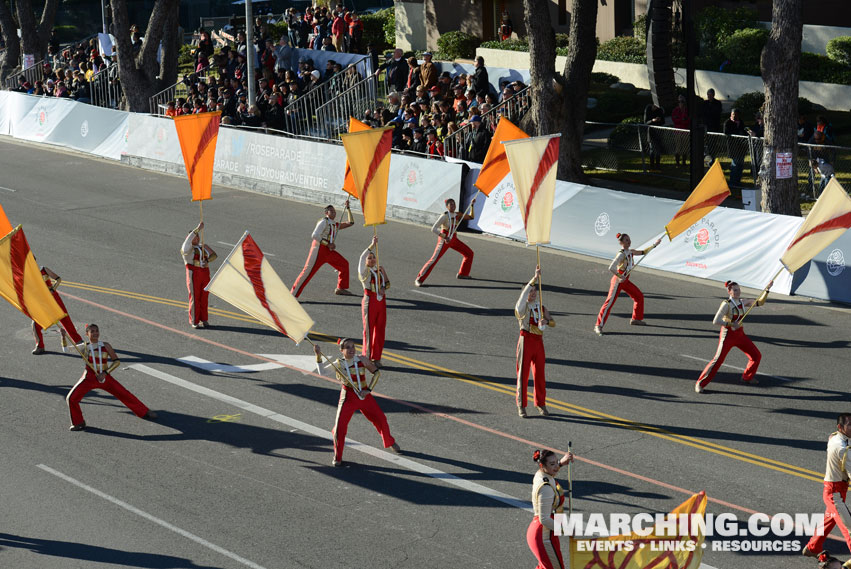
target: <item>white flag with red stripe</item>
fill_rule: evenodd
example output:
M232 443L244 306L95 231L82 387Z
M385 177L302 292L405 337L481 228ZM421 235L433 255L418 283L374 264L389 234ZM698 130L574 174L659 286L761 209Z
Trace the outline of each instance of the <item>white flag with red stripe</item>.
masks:
M560 134L556 134L503 142L517 195L529 245L550 243L550 238L559 150Z
M315 323L291 293L289 289L275 272L247 230L208 284L206 290L252 316L262 323L279 331L293 340L297 344L301 342Z

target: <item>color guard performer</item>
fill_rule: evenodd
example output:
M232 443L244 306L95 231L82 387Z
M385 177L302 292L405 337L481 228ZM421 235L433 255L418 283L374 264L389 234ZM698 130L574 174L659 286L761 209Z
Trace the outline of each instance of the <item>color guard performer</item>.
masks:
M43 278L51 293L57 303L66 315L60 322L61 326L59 329L61 336L61 344L63 352L67 353L68 347L67 341L69 337L75 345L84 343L77 331L60 296L56 290L61 282L62 278L45 266L42 266L40 270ZM42 329L39 324L33 321L32 324L33 335L36 342L36 345L32 352L35 355L43 354L45 350Z
M744 300L740 298L741 292L739 284L728 280L725 285L730 297L723 301L713 320L713 324L721 327L719 342L715 355L703 371L695 385L695 393L702 393L704 389L712 380L732 348L737 347L747 355L749 361L743 374L742 378L744 382L752 384L760 383L755 378L762 354L744 332L740 320L751 305L762 306L774 281L770 282L759 298L752 300Z
M137 416L144 419L151 420L157 419L157 414L149 409L139 400L111 376L111 372L120 366L120 361L112 347L109 343L99 341L99 327L94 324L86 325L86 335L89 341L84 344L85 352L81 353L86 361L84 374L67 395L66 400L70 411L71 423L70 431L80 431L85 429L86 425L80 407L80 402L87 393L94 389L103 389L117 398ZM107 366L108 361L113 362Z
M378 369L367 359L355 354L355 344L353 339L341 339L339 343L342 357L333 362L333 366L336 371L336 377L342 385L335 423L332 433L334 449L332 466L337 467L342 466L342 457L348 425L354 412L360 411L374 426L381 436L384 447L397 454L402 451L391 434L386 417L371 394L380 376ZM322 354L319 346L315 344L314 349L317 359L317 366L320 374L324 374L325 369L321 366ZM371 380L367 383L366 372L373 373Z
M377 266L377 259L375 253L378 237L374 236L370 245L360 256L358 268L359 277L364 289L362 304L363 332L363 344L362 355L370 359L374 366L381 367L381 358L385 340L386 318L386 290L391 286L386 272L383 266Z
M562 557L559 540L555 533L554 514L563 513L565 496L563 489L555 478L561 467L572 461L574 457L572 453L567 453L560 460L552 450L535 450L532 458L538 464L538 469L533 479L532 502L535 516L528 527L526 537L528 546L539 562L536 569L564 569L566 566Z
M534 404L542 416L549 416L546 404L545 353L543 341L543 330L545 326L554 327L555 323L546 307L542 307L538 299L538 291L536 287L541 275L540 267L536 267L535 275L523 289L516 305L515 312L520 328L520 333L516 353L517 391L516 400L519 417L526 418L527 388L530 371L533 378Z
M421 287L437 263L446 251L453 249L460 253L463 259L457 277L459 279L470 279L470 272L472 267L474 252L457 237L457 229L461 222L465 220L473 219L473 215L456 212L456 203L452 198L445 200L447 211L439 217L431 229L438 237L437 245L431 257L421 269L415 281L415 286ZM475 197L471 203L471 209L475 206Z
M628 294L633 300L633 308L630 325L645 325L644 319L644 298L642 292L629 280L630 274L635 264L634 255L645 255L661 243L661 239L657 239L652 245L643 250L631 249L631 240L629 235L618 233L617 238L622 247L610 265L609 270L613 275L607 297L599 312L593 331L599 336L603 335L603 329L613 306L622 291Z
M188 311L190 324L194 328L208 328L208 303L209 293L203 289L210 283L209 263L217 259L217 254L206 244L201 243L200 233L204 227L204 222L200 222L198 226L189 233L181 248L181 253L186 269L186 280L189 296Z
M307 284L320 267L328 262L338 273L335 295L353 296L349 289L349 266L347 261L341 254L336 251L336 239L338 231L352 226L354 223L348 199L345 203L346 222L335 222L337 212L332 204L325 207L325 216L317 224L312 234L312 244L305 264L292 288L293 295L298 298Z

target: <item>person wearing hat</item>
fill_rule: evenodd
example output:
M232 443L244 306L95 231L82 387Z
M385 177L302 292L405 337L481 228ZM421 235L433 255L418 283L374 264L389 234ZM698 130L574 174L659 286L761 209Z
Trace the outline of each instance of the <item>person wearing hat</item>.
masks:
M337 272L337 286L334 294L345 296L353 296L349 289L349 265L347 261L336 249L336 237L339 230L345 229L355 224L347 199L345 206L346 219L343 223L335 221L337 213L333 205L327 205L324 210L325 215L317 224L311 236L312 244L304 267L292 287L292 293L297 299L315 273L326 263L330 264Z
M427 152L426 143L424 136L424 129L421 127L414 127L412 133L412 141L410 146L410 150L417 153L424 154Z
M444 151L443 143L438 139L436 130L433 128L429 128L425 130L426 138L427 136L426 148L426 152L430 158L435 157L443 158L445 154Z
M427 50L423 55L424 62L420 66L420 71L421 81L427 90L437 85L438 81L438 71L432 60L433 54Z
M456 277L460 279L470 279L470 273L472 266L474 255L473 251L457 237L457 230L462 221L472 219L473 215L457 212L455 199L445 199L446 212L439 217L432 227L432 232L438 236L437 244L431 257L421 269L415 281L415 286L419 287L423 286L430 273L447 250L452 249L462 254L462 262ZM475 197L470 204L471 211L475 206Z
M491 133L485 128L483 128L481 115L475 114L470 119L471 128L466 136L464 146L464 156L466 160L480 164L484 162L491 139Z

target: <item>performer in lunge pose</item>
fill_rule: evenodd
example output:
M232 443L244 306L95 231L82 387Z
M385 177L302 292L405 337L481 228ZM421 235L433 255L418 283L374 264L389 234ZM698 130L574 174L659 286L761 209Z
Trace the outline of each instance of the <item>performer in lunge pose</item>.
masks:
M157 418L157 414L149 409L137 398L112 377L111 372L119 367L120 362L111 344L99 341L99 327L95 324L87 324L85 332L89 341L84 344L85 352L80 352L86 363L84 374L67 395L66 400L70 411L71 423L70 431L82 431L86 426L80 406L80 402L87 393L94 389L103 389L117 398L137 416L144 419L153 420ZM113 362L107 365L109 361Z
M745 333L740 322L748 308L753 305L760 306L764 304L773 281L770 282L759 298L752 300L744 300L740 298L741 292L739 285L731 280L724 283L730 297L722 302L713 320L713 324L721 327L718 345L715 355L703 371L695 385L695 393L702 393L704 389L713 379L731 349L736 346L747 355L749 361L742 377L744 382L755 384L759 383L755 377L761 358L761 353Z
M634 255L645 255L661 243L661 239L657 239L651 246L643 250L631 249L631 240L629 235L618 233L617 238L622 247L610 265L609 270L613 275L611 279L608 295L600 310L593 330L598 336L602 336L604 327L614 304L622 291L628 294L633 299L633 309L630 324L635 325L644 325L644 298L642 292L628 279L635 264Z
M209 293L204 290L210 280L209 263L217 258L216 253L206 244L201 242L201 232L204 227L204 222L200 222L198 226L189 233L181 248L181 253L186 269L186 280L189 297L188 310L190 324L194 328L209 328L208 317L208 303Z
M526 419L527 391L529 375L533 375L533 392L534 404L542 416L549 416L546 403L545 354L543 339L543 330L544 326L555 327L555 322L547 309L540 304L536 286L541 276L541 269L537 267L534 277L523 288L515 308L515 314L519 322L520 330L516 354L517 390L516 400L519 416Z
M370 245L360 256L358 268L359 277L364 289L362 304L363 332L363 344L362 355L368 358L377 367L381 367L381 357L384 347L386 323L386 291L390 285L385 269L377 265L377 259L375 253L378 237L374 236Z
M58 286L61 282L61 277L45 266L41 266L41 271L42 277L60 308L66 313L66 317L60 321L61 326L59 329L61 336L61 344L63 351L67 353L68 346L67 341L69 337L74 344L82 344L83 340L77 332L75 327L61 298L57 291ZM33 333L36 345L32 353L35 355L43 354L45 350L43 336L41 327L37 322L33 321L32 326Z
M456 201L450 198L445 201L447 211L439 217L431 229L438 237L437 245L431 257L421 269L415 281L417 287L422 286L432 270L447 250L453 249L460 253L463 258L457 277L459 279L470 279L470 273L472 266L474 255L473 251L457 237L457 229L461 222L465 220L473 219L474 215L456 212ZM475 204L475 197L470 204L471 212Z
M554 514L563 513L565 496L561 486L555 478L561 467L571 462L575 456L569 452L560 459L552 450L535 450L532 456L538 467L533 479L532 502L535 516L528 527L526 537L527 543L538 561L537 569L564 569L566 566L562 557L559 540L554 531Z
M341 339L339 343L342 357L331 363L337 379L342 385L335 423L332 433L334 449L332 465L338 467L342 465L342 456L349 422L356 411L360 411L374 426L381 436L384 447L395 453L400 453L401 449L391 434L386 417L380 408L372 393L380 374L376 367L366 358L356 355L354 339ZM323 356L319 346L315 344L314 349L317 359L318 373L327 375L326 370L321 364ZM374 375L368 383L366 376L367 370Z
M326 263L330 264L338 273L335 295L353 296L349 289L349 263L341 254L336 251L336 239L338 231L350 227L354 224L348 199L345 204L346 221L340 222L335 221L337 214L336 209L331 205L325 206L325 215L317 224L312 234L312 244L304 267L292 287L292 293L298 298L307 284L319 268Z

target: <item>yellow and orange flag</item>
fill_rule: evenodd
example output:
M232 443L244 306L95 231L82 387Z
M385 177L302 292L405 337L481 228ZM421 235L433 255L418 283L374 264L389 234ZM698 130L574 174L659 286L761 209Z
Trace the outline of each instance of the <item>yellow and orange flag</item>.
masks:
M13 228L1 205L0 206L0 236L4 236L11 232Z
M787 249L779 260L789 272L793 273L807 263L830 244L851 227L851 199L834 177L829 183L806 219L796 233Z
M501 117L495 130L483 164L475 183L476 188L487 196L509 173L509 166L503 142L530 137L526 133L503 116Z
M717 159L685 202L665 227L666 232L670 240L689 228L722 202L731 194L719 161Z
M341 136L351 168L356 190L364 213L364 226L383 224L385 220L392 142L393 126L343 134Z
M289 337L297 344L301 342L313 326L314 322L284 284L247 230L208 284L206 290L252 316L262 323Z
M192 201L208 200L212 199L211 190L217 138L219 128L221 111L177 116L173 118L177 132L192 193Z
M346 160L344 181L342 189L356 199L359 199L354 179L348 159ZM348 132L359 132L371 129L371 127L365 123L353 117L350 117Z
M503 142L522 215L529 245L550 243L550 237L559 151L560 134Z
M677 521L676 535L668 535L660 528L656 527L647 535L634 534L592 539L570 538L570 568L594 569L696 569L700 566L704 551L703 544L705 536L699 524L692 522L692 516L704 517L708 498L703 491L689 498L670 513Z
M20 225L0 240L0 295L26 316L46 329L56 323L67 315L60 307L48 288L28 244L22 228Z

